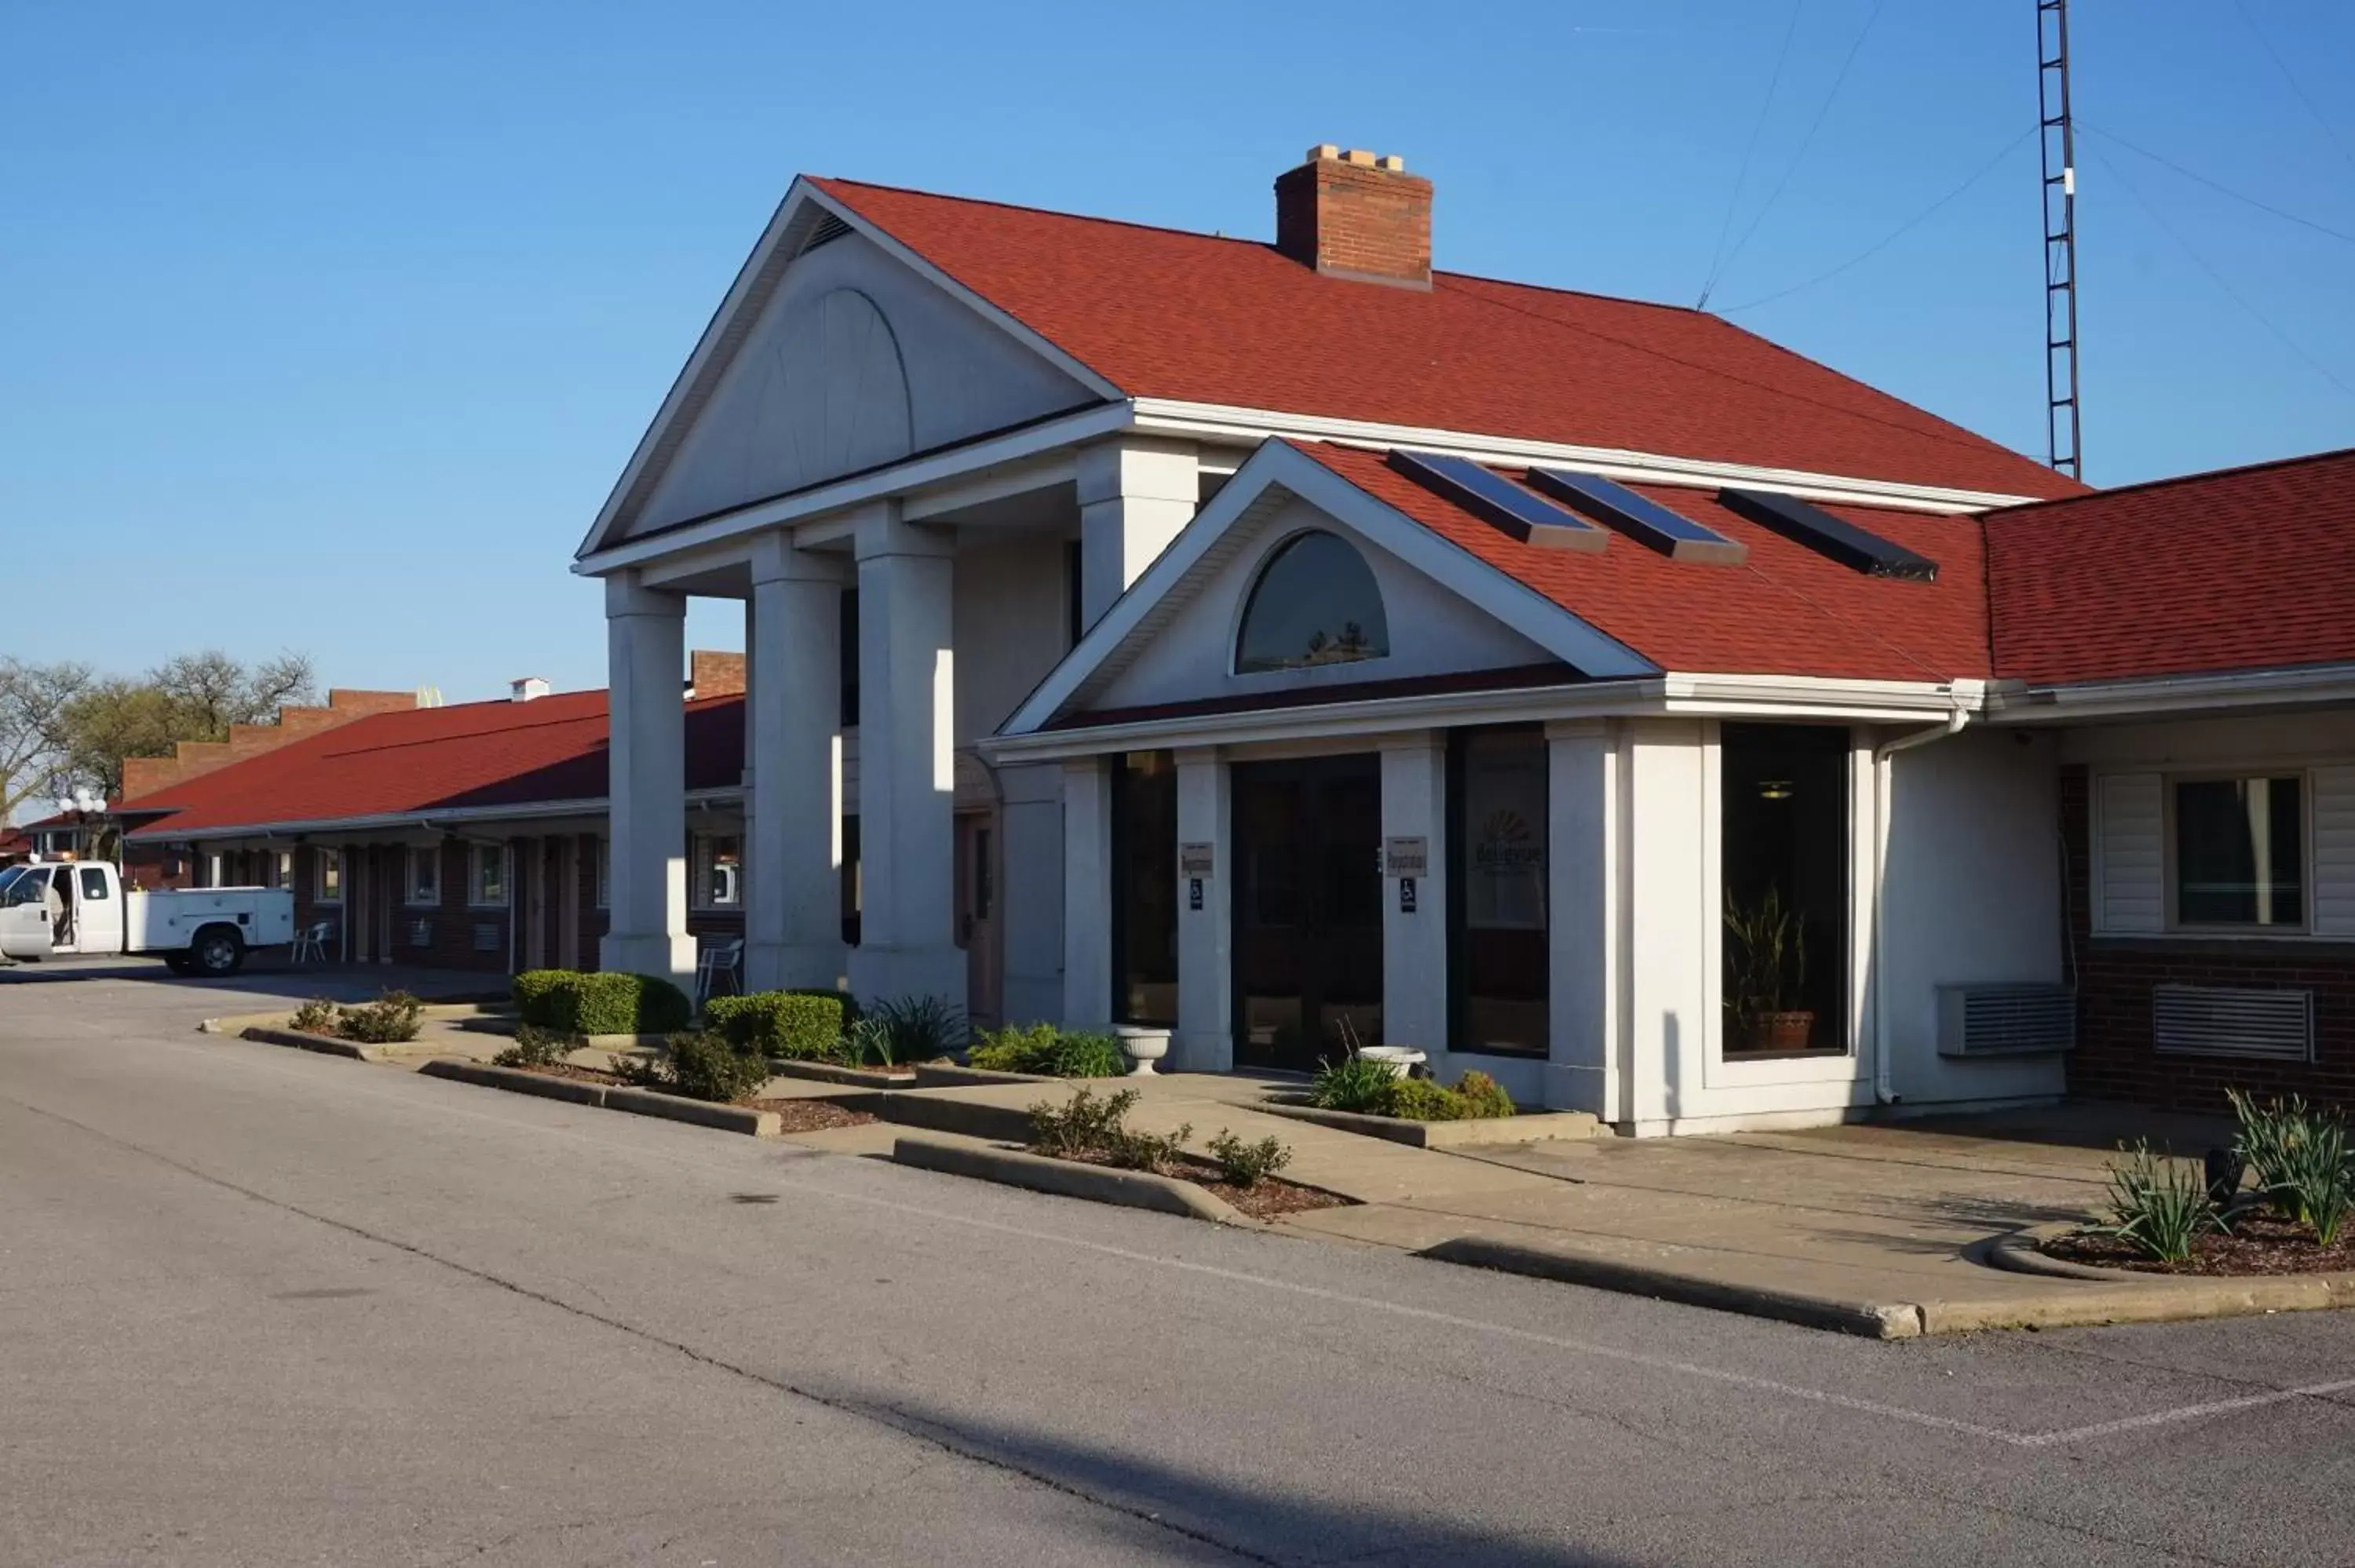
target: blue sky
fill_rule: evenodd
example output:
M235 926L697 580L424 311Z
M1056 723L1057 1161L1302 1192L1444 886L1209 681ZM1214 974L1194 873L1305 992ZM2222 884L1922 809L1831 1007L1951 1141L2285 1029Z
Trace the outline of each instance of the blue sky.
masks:
M1399 153L1437 183L1437 260L1447 269L1692 303L1718 250L1735 249L1711 299L1743 323L2025 450L2043 450L2035 145L2036 102L2032 0L1712 0L1151 8L1101 5L418 4L370 6L231 3L14 5L0 19L11 81L0 102L0 556L13 602L0 652L131 669L205 644L252 657L302 648L332 683L488 696L533 672L566 688L603 683L600 597L565 566L619 468L793 173L804 169L1245 236L1272 232L1271 179L1318 140ZM2079 0L2074 18L2078 88L2086 476L2105 484L2355 443L2355 243L2255 209L2127 148L2129 144L2319 226L2355 236L2355 8L2319 0ZM1741 309L1849 262L1983 167L1986 175L1878 253L1822 283ZM696 641L737 645L741 620L724 604L698 609ZM1788 61L1760 114L1787 29Z

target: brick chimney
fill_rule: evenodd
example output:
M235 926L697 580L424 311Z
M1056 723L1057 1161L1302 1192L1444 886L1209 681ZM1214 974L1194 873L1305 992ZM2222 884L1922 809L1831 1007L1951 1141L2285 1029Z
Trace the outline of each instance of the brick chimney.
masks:
M1328 276L1426 290L1431 286L1431 219L1433 187L1429 180L1405 173L1402 158L1322 144L1310 150L1304 163L1275 179L1278 251Z

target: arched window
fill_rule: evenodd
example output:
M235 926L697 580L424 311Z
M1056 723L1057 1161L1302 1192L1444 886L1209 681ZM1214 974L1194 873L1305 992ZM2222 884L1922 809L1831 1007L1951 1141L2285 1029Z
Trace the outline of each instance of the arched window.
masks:
M1390 652L1385 610L1373 574L1358 550L1339 537L1325 531L1303 533L1282 546L1265 566L1244 609L1234 666L1238 673L1287 670L1382 658Z

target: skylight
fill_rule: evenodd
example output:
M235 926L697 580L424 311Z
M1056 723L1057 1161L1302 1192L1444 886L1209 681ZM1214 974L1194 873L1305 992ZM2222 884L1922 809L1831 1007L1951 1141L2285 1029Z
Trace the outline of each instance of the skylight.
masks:
M1637 493L1600 475L1575 471L1538 468L1528 471L1531 486L1678 561L1739 566L1747 560L1747 547Z

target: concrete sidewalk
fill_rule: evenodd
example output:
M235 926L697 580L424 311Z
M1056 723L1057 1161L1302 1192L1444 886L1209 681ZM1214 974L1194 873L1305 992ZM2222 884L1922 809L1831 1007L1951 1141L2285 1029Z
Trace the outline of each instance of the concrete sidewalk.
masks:
M1286 1177L1357 1199L1357 1205L1290 1215L1277 1228L1887 1337L2013 1326L2046 1326L2210 1316L2266 1308L2264 1294L2233 1282L2181 1278L2122 1281L2064 1279L2007 1272L1984 1261L1994 1239L2037 1225L2091 1217L2104 1203L2107 1161L2119 1139L2147 1134L2189 1154L2228 1139L2229 1128L2215 1122L2079 1106L1951 1120L1850 1125L1806 1131L1637 1141L1606 1137L1463 1150L1423 1150L1273 1116L1260 1107L1270 1094L1299 1085L1237 1076L1176 1075L1092 1085L1100 1092L1135 1086L1142 1097L1130 1123L1160 1133L1191 1122L1197 1146L1224 1128L1250 1139L1273 1134L1295 1151ZM953 1102L989 1115L968 1130L1005 1138L1006 1118L1060 1091L1060 1086L1024 1084L920 1091L913 1098Z

